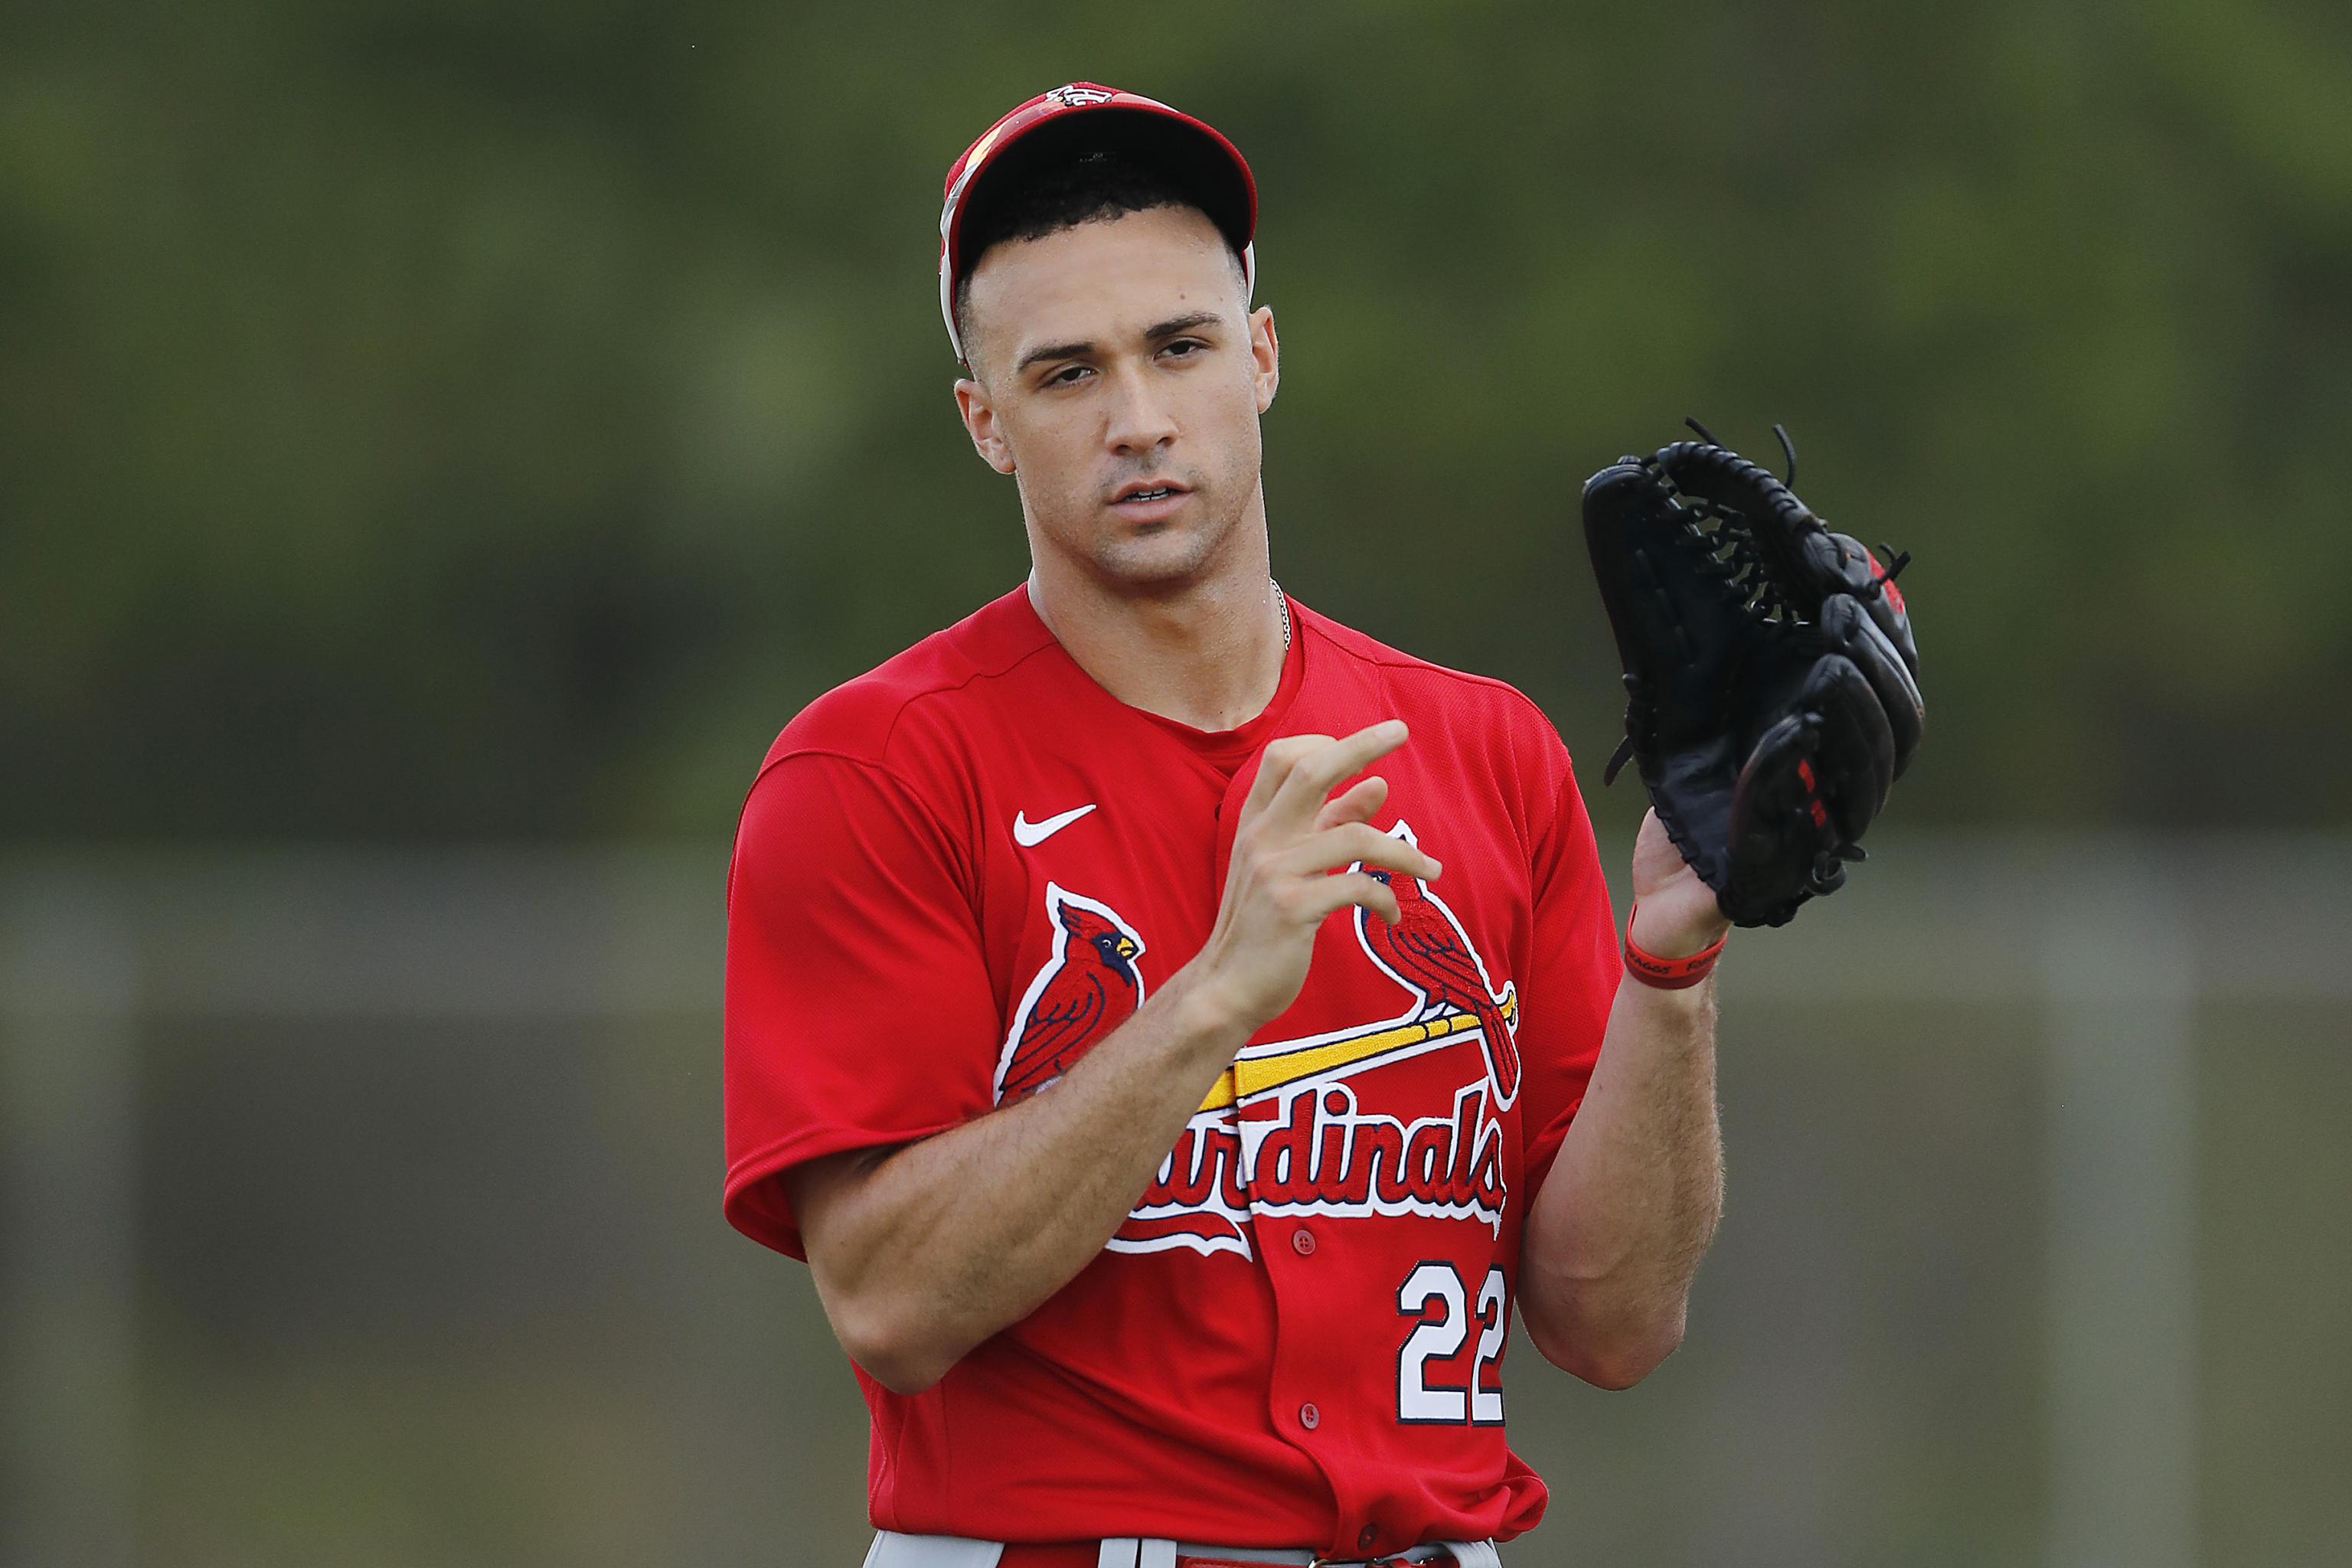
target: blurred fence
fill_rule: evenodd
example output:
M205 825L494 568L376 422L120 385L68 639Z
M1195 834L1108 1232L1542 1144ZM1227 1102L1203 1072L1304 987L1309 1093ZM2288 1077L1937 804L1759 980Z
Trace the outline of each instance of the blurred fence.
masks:
M855 1563L863 1549L864 1415L801 1269L732 1236L719 1218L718 1012L723 861L717 853L467 853L26 860L0 869L0 1561L8 1564ZM1512 1352L1512 1436L1554 1488L1551 1519L1510 1554L1515 1563L2222 1564L2352 1561L2352 841L1894 841L1791 931L1743 933L1724 973L1723 1082L1732 1196L1683 1352L1632 1394L1602 1395Z

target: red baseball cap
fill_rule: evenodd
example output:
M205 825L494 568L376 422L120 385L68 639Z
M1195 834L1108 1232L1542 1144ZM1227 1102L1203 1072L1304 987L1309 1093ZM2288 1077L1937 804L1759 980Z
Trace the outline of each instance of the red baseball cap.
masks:
M940 279L942 317L958 360L965 358L953 313L956 286L977 258L966 252L963 237L970 213L1024 171L1098 151L1116 151L1163 174L1200 205L1242 256L1246 296L1254 292L1256 197L1254 177L1237 147L1211 125L1152 99L1083 80L1037 95L1003 116L965 150L947 172L940 226Z

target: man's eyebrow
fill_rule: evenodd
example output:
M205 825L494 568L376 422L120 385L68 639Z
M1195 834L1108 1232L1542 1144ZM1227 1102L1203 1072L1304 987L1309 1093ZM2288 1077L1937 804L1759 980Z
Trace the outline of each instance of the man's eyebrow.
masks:
M1150 327L1144 335L1149 339L1158 339L1170 336L1202 326L1214 323L1220 319L1216 313L1210 311L1197 311L1173 318Z
M1087 357L1097 353L1096 345L1088 341L1041 346L1025 353L1014 367L1017 374L1037 363L1057 360ZM1221 318L1213 311L1194 311L1162 321L1149 328L1143 334L1147 341L1154 341L1217 322Z
M1015 368L1016 373L1024 372L1035 363L1053 360L1085 357L1095 353L1095 345L1090 342L1079 342L1043 346L1031 351L1019 361Z

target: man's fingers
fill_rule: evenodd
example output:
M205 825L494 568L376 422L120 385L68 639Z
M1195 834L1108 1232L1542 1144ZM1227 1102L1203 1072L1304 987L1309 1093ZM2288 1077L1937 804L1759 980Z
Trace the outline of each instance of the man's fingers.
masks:
M1303 734L1280 737L1267 744L1263 752L1259 769L1242 809L1244 819L1264 807L1286 782L1298 761L1316 750L1333 743L1333 737L1320 734Z
M1385 802L1389 792L1387 781L1377 773L1361 780L1327 803L1318 816L1314 826L1318 831L1346 823L1368 821Z
M1359 862L1367 867L1375 867L1427 879L1436 879L1442 868L1440 862L1410 842L1360 822L1344 824L1313 834L1281 857L1284 868L1298 874L1329 871Z
M1423 880L1435 880L1442 873L1442 862L1402 837L1375 832L1373 844L1358 857L1367 867L1377 867L1411 875Z
M1402 921L1401 910L1392 889L1364 872L1358 871L1320 879L1310 902L1318 921L1339 910L1352 906L1362 907L1392 924Z
M1408 734L1407 726L1400 720L1387 720L1365 728L1341 740L1327 742L1297 758L1268 805L1267 811L1300 824L1310 822L1334 787L1403 743Z

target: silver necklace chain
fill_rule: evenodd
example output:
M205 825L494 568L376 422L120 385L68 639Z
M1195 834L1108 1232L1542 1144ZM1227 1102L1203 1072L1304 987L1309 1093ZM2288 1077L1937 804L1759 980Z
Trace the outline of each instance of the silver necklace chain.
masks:
M1282 616L1285 655L1289 651L1292 642L1292 619L1287 599L1277 580L1270 577L1269 581L1276 595Z

